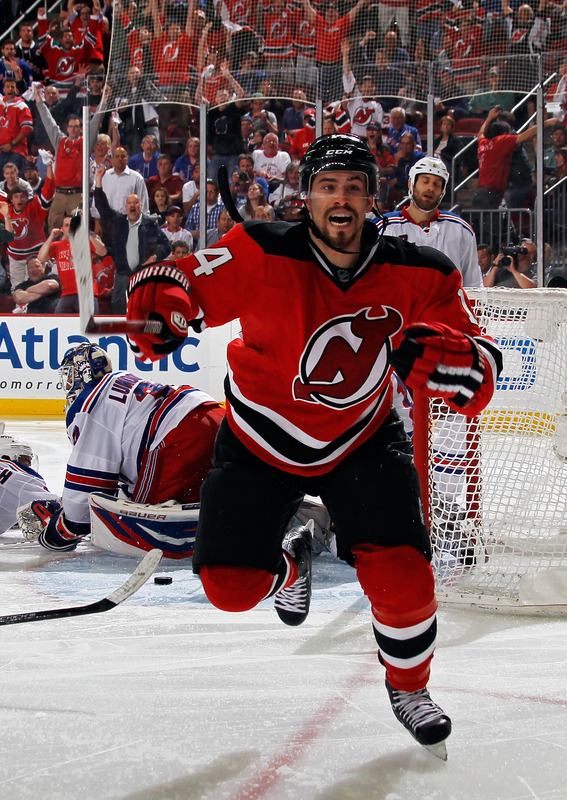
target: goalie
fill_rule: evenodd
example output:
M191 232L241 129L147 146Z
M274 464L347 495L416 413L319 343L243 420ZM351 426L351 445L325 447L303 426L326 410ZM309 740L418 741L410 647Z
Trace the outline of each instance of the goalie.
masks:
M186 557L192 553L192 540L188 534L195 531L200 487L211 466L214 440L224 414L222 406L205 393L188 385L176 387L149 382L125 371L114 371L107 353L97 344L84 342L68 351L61 362L60 376L66 395L66 420L68 436L73 448L68 461L61 508L52 512L36 503L32 509L42 522L39 543L50 550L72 551L82 539L91 533L89 494L98 493L92 497L92 518L100 522L98 531L108 530L107 549L125 553L159 546L167 557ZM119 491L125 499L118 500Z

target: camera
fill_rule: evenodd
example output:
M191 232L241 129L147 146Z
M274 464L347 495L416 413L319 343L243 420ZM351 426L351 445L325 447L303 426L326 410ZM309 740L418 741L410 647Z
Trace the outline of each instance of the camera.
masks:
M511 265L513 260L516 260L519 255L525 255L529 252L526 247L521 245L511 245L507 246L503 246L501 250L504 257L500 260L499 265L500 267L505 268Z

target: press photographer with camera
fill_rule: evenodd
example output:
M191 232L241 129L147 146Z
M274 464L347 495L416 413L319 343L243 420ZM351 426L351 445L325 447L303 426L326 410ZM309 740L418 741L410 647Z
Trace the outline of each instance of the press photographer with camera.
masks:
M525 289L536 288L536 272L535 268L536 252L536 245L529 239L522 239L518 245L509 244L501 247L500 251L484 276L483 281L485 287L503 287Z

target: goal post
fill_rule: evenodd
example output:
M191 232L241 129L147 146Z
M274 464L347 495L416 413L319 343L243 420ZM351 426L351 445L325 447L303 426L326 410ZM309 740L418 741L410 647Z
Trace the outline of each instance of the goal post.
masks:
M423 500L433 546L433 563L439 600L505 611L567 613L567 289L468 289L482 329L493 337L503 352L504 366L491 402L479 416L471 420L451 411L443 402L416 396L414 411L414 455L422 486Z

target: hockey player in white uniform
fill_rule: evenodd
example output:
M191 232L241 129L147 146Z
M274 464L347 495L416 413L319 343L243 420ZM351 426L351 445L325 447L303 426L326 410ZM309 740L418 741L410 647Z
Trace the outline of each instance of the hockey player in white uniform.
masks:
M450 174L441 158L426 156L414 164L409 171L408 191L410 199L409 205L397 211L390 212L385 215L386 221L381 218L376 221L377 226L381 231L385 224L387 235L399 237L417 245L434 247L450 258L460 271L464 287L482 287L482 275L478 262L476 235L471 226L457 214L447 211L440 211L439 206L445 193Z
M89 495L94 492L102 493L106 498L96 506L114 528L113 534L142 549L161 548L166 555L167 542L135 540L131 525L120 526L120 515L136 504L132 518L144 521L144 507L174 501L179 504L195 504L199 499L200 486L211 466L214 440L225 410L209 395L188 385L176 387L149 382L125 371L114 371L107 353L97 344L83 343L69 350L63 359L59 374L67 396L66 415L67 434L73 446L68 462L62 497L62 510L51 517L39 536L39 543L51 550L73 550L81 540L91 532ZM128 501L116 507L116 513L107 514L120 490ZM160 534L162 526L159 516L151 534L141 533L147 539ZM173 541L167 554L173 557L187 557L187 547L181 556Z
M3 433L0 437L0 534L5 533L17 524L18 509L23 506L34 501L39 501L45 506L50 508L52 514L60 507L58 496L49 491L42 476L31 465L37 466L37 458L28 444L17 438Z

